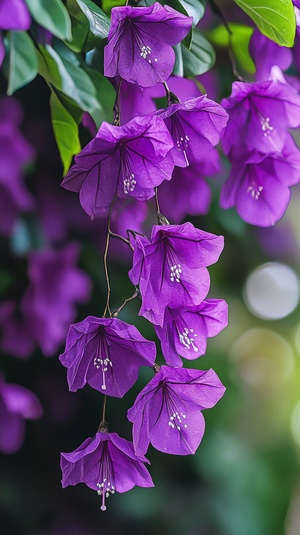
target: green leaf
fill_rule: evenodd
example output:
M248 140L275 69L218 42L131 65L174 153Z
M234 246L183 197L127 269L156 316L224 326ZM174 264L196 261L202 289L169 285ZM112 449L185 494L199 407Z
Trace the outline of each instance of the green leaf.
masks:
M205 5L206 1L204 0L180 0L181 5L183 6L188 15L193 17L193 25L194 23L195 27L202 18L205 12Z
M36 50L32 41L28 34L25 32L16 32L12 31L9 36L10 58L9 74L8 95L12 95L17 90L33 80L38 73L38 64Z
M240 24L230 23L229 27L231 31L231 39L228 31L224 25L221 25L214 28L207 33L209 40L213 45L221 47L228 47L231 41L231 47L235 57L240 66L246 71L252 74L255 74L255 66L249 53L249 42L253 32L253 28L252 27Z
M96 122L98 123L101 107L96 98L96 90L94 85L87 73L80 67L72 63L64 57L59 55L51 46L47 45L44 47L40 47L39 62L39 72L46 80L50 84L74 101L84 111L88 111Z
M82 11L79 7L76 0L67 0L66 3L69 14L71 18L72 37L71 41L67 40L67 44L73 51L77 52L81 52L88 38L89 30L89 23L86 17Z
M109 19L105 13L95 4L90 0L76 0L78 5L87 18L89 22L91 32L97 37L104 38L108 36L108 34L110 23Z
M270 39L279 45L283 46L292 47L294 43L296 24L293 5L291 0L234 0L237 5L254 21L260 31Z
M182 47L182 56L183 62L184 76L189 77L200 75L206 72L211 69L215 62L215 52L212 46L196 29L193 33L192 42L190 50L183 46Z
M50 104L52 123L54 134L60 154L64 169L64 175L68 172L73 156L77 154L81 149L78 132L78 125L71 115L61 102L54 92L52 90L50 98Z
M61 0L26 0L27 3L32 16L35 21L43 27L50 31L51 33L59 38L71 40L72 39L71 28L71 21L68 12L66 8Z
M103 120L107 121L112 122L113 116L113 108L116 96L116 91L106 77L105 77L100 73L92 69L85 65L85 70L89 76L93 83L96 89L97 93L97 99L101 107L101 111L98 116L98 120L94 119L98 129Z
M181 44L178 44L173 47L174 48L175 56L175 63L174 68L172 74L174 76L182 77L184 76L183 63L182 52L182 48Z

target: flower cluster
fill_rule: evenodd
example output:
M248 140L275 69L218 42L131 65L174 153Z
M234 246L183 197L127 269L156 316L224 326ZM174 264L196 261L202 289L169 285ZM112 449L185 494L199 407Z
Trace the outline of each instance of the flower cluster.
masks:
M71 325L60 361L67 369L69 389L74 392L88 384L105 396L101 423L94 438L89 438L72 453L61 453L62 486L84 482L102 497L101 509L106 510L105 499L115 492L124 492L136 485L147 487L154 485L144 463L149 444L165 453L183 455L194 454L202 439L205 425L202 411L215 405L226 390L213 370L203 371L183 368L182 357L192 361L205 353L207 338L217 335L227 324L227 304L221 299L207 299L210 286L209 266L217 261L223 248L223 237L197 229L190 223L172 226L159 210L159 194L165 184L176 190L176 184L199 170L213 172L217 168L216 147L229 117L224 108L204 95L194 96L181 102L167 84L176 59L172 47L183 39L191 29L192 19L156 2L150 7L117 7L112 9L108 42L104 50L104 73L117 88L114 124L102 123L95 137L75 158L75 162L61 184L67 189L78 192L81 206L91 218L106 217L108 222L104 261L108 292L106 306L102 317L90 316L78 323ZM135 327L120 320L117 316L129 299L116 311L111 312L107 256L111 236L119 238L133 250L133 262L129 277L136 290L132 298L141 296L140 314L152 322L160 342L166 365L160 365L156 360L156 343L145 340ZM122 398L136 381L140 366L151 367L155 375L137 397L133 407L128 410L128 420L133 423L133 443L108 432L105 416L107 396ZM153 226L150 238L127 226L128 238L111 231L111 223L125 215L119 207L127 200L144 203L154 197L156 202L158 225ZM168 108L156 110L151 99L157 89L156 83L166 92ZM132 92L137 98L128 111L125 94ZM142 97L147 105L142 109ZM192 178L190 198L193 194Z
M274 225L283 215L288 205L290 198L290 187L300 182L300 153L288 129L300 127L300 98L297 90L287 82L277 67L271 71L271 78L266 80L252 83L238 82L233 83L232 93L230 97L221 102L230 115L227 127L222 136L222 142L224 151L232 165L229 176L222 189L220 203L222 208L230 208L235 206L239 214L246 222L263 227Z

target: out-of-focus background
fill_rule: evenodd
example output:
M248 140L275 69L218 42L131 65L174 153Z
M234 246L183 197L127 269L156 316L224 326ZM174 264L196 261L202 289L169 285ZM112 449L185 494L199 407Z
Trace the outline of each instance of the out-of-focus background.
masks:
M137 487L125 494L116 494L107 501L107 512L101 512L99 497L83 484L62 490L59 457L61 451L70 452L96 432L102 412L102 397L88 386L76 393L68 393L65 368L57 361L69 323L83 319L87 315L102 315L106 289L102 265L105 230L101 220L91 222L79 205L77 196L60 188L62 169L51 126L49 107L49 89L40 77L10 97L5 97L6 81L4 76L0 83L0 176L12 187L7 189L0 180L0 325L1 369L0 395L9 397L10 385L18 385L28 390L13 391L19 404L17 417L12 423L0 403L0 444L6 452L0 455L0 529L2 535L125 535L163 533L177 535L299 535L300 531L300 260L300 187L295 187L290 205L283 219L272 229L259 229L243 223L234 210L222 211L219 207L220 185L228 172L228 164L224 161L219 176L207 179L213 193L208 215L188 218L195 226L225 236L225 248L219 262L210 268L212 282L210 297L225 298L229 307L229 325L225 331L209 341L206 355L188 365L203 369L213 368L228 390L214 409L205 412L206 430L202 443L194 456L180 457L162 454L151 447L148 452L155 488L145 489ZM109 262L112 286L112 309L117 308L133 291L127 276L131 257L120 243L112 245ZM142 369L138 383L121 399L108 399L107 412L108 428L131 440L131 427L125 415L140 390L151 377L151 371ZM212 80L202 79L203 85L212 83L218 99L229 93L232 76L227 56L221 48ZM146 338L155 340L154 330L145 319L137 317L139 302L133 301L122 312L119 318L136 325ZM84 144L91 139L88 122L79 131ZM150 203L146 230L155 222L154 207ZM143 221L146 208L142 206L134 215ZM172 222L171 206L168 216Z

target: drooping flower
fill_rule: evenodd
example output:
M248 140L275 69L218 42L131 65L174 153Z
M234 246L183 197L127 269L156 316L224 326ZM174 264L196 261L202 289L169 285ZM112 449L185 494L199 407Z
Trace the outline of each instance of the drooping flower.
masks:
M219 163L219 154L217 150L212 147L209 153L210 158L206 161L185 167L175 167L173 173L171 181L164 181L159 188L159 202L162 213L174 223L179 224L188 215L203 215L207 213L209 209L211 197L211 189L204 177L215 174L220 170Z
M15 30L19 31L24 30L28 30L30 26L31 20L30 16L25 0L0 0L0 29L9 30Z
M300 182L300 152L289 134L285 135L285 144L281 153L268 155L253 151L244 165L240 162L233 162L228 179L221 190L220 203L222 208L227 209L235 206L240 217L250 224L265 227L273 225L283 216L290 200L291 193L289 187Z
M286 83L277 79L254 83L234 82L232 88L232 93L230 97L222 100L222 104L229 114L228 124L222 135L222 145L225 153L231 161L246 161L250 153L254 150L264 154L268 154L282 151L285 141L288 128L294 128L300 126L300 97L296 89Z
M201 410L213 407L224 394L225 388L213 370L203 371L194 369L174 368L162 366L160 370L139 394L132 408L128 410L128 418L133 424L133 442L136 455L144 455L150 443L158 450L169 454L184 455L195 453L203 437L205 426L205 422Z
M213 147L220 141L220 136L228 121L228 115L222 106L207 98L206 94L202 96L179 103L171 104L167 109L158 112L160 117L163 118L171 134L174 144L172 151L174 162L176 166L185 167L191 163L200 162L209 158L210 152L214 151Z
M158 186L165 179L170 180L174 166L171 155L169 153L173 145L171 137L162 119L154 116L137 117L123 126L113 126L106 122L102 123L96 137L75 157L75 164L64 178L62 185L69 190L79 192L82 207L91 217L107 215L115 195L121 198L133 197L139 200L146 200L154 196L154 187Z
M79 253L79 249L76 243L72 243L59 250L49 249L30 252L28 274L30 283L21 303L21 310L26 317L32 334L46 356L51 356L59 347L65 338L69 324L76 318L76 309L75 304L86 302L90 293L90 281L87 275L76 266Z
M0 451L6 454L10 454L19 450L23 443L25 431L25 419L30 419L34 420L41 417L43 411L40 403L37 397L29 390L19 385L6 383L2 377L0 377Z
M116 318L99 318L90 316L81 322L71 325L67 336L65 352L60 357L61 363L68 368L67 376L70 391L76 391L81 388L87 383L97 390L109 396L122 397L130 389L137 379L140 366L152 366L155 360L156 352L155 343L145 339L134 326L126 323Z
M153 487L154 485L150 475L144 464L150 462L144 457L135 455L132 443L122 438L116 433L110 433L101 431L96 433L95 437L86 439L77 449L70 453L61 453L62 487L64 488L69 485L75 485L82 482L92 489L96 490L102 498L101 510L106 511L105 499L116 492L122 493L130 490L136 485L142 487Z
M139 313L155 324L163 325L166 306L172 309L185 309L201 303L208 293L210 282L209 274L206 267L216 262L223 248L223 237L202 231L196 228L190 222L180 225L157 225L153 227L150 241L143 236L135 235L134 244L133 266L129 273L130 281L139 287L142 298L142 305Z
M104 76L113 77L119 76L129 82L145 87L153 86L158 83L162 83L168 79L172 72L175 61L175 54L172 47L184 39L192 27L192 19L176 11L167 5L163 6L157 2L148 7L114 7L111 12L111 23L108 38L108 43L104 49Z
M184 312L173 310L168 310L165 315L165 322L163 327L155 326L156 333L160 340L163 354L167 364L171 366L182 366L182 362L180 356L192 361L206 353L207 338L215 336L221 332L228 324L228 308L225 300L213 299L203 300L201 304Z

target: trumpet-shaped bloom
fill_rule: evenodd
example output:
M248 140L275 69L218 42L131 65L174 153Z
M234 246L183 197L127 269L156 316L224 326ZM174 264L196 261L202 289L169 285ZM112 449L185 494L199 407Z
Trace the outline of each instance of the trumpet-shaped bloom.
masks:
M150 442L157 450L170 454L183 455L194 454L204 436L205 422L201 410L213 407L224 394L225 388L213 370L203 371L194 369L174 368L162 365L161 369L139 394L132 408L128 410L128 418L133 424L133 438L134 448L137 455L145 455Z
M168 79L172 72L175 61L175 54L172 47L184 39L192 27L192 18L184 15L167 6L163 6L157 2L148 7L113 7L111 14L111 23L108 38L108 43L104 50L104 75L110 77L119 76L129 82L145 87L153 86L157 83L162 83Z
M71 325L67 336L65 352L60 357L61 363L68 368L67 376L70 391L76 391L81 388L87 383L97 390L109 396L122 397L138 379L139 366L152 366L155 360L156 352L155 343L145 340L136 328L116 318L99 318L90 316L81 322Z
M158 186L165 179L170 180L174 166L172 157L169 153L173 145L171 137L162 119L155 116L144 116L135 118L124 126L115 126L103 122L96 136L75 158L75 163L63 180L62 185L68 190L79 192L80 202L83 208L91 217L102 216L107 214L115 196L122 198L133 197L139 200L146 200L154 196L154 187Z
M142 298L142 304L139 314L144 316L155 324L163 325L166 306L172 309L185 309L201 303L208 293L210 282L209 274L206 267L216 262L223 248L223 237L208 233L195 228L190 222L182 225L171 225L153 226L151 240L136 234L134 245L133 267L129 273L130 279L134 285L139 284L140 291Z
M220 136L228 121L228 115L222 106L207 98L206 94L196 98L187 100L183 102L170 105L166 110L159 112L159 116L164 119L172 137L174 144L172 151L174 162L176 166L185 167L192 163L199 162L207 160L214 147L220 140Z
M222 135L222 143L225 154L232 160L244 162L254 150L264 154L268 154L282 151L284 146L288 127L294 128L300 126L300 97L297 90L287 83L277 79L254 83L234 82L231 96L221 102L229 114L229 120L227 126Z
M206 353L207 338L215 336L228 325L228 307L224 300L213 299L203 300L201 304L184 312L173 310L169 310L165 315L165 323L163 327L155 326L156 333L161 342L162 351L167 364L171 366L182 366L182 362L180 356L192 361Z
M263 227L274 225L283 215L290 200L291 193L289 187L300 182L300 152L288 133L282 153L266 155L255 151L248 157L248 161L243 166L241 162L233 162L228 180L224 184L221 192L220 203L221 207L225 209L235 206L238 213L242 219L251 224Z
M122 493L130 490L136 485L142 487L153 487L154 485L150 475L144 464L149 462L146 458L135 455L132 443L118 436L118 434L99 431L95 437L86 439L77 449L69 453L61 453L62 486L75 485L82 482L92 489L96 490L102 498L101 510L106 511L105 499L116 492Z

